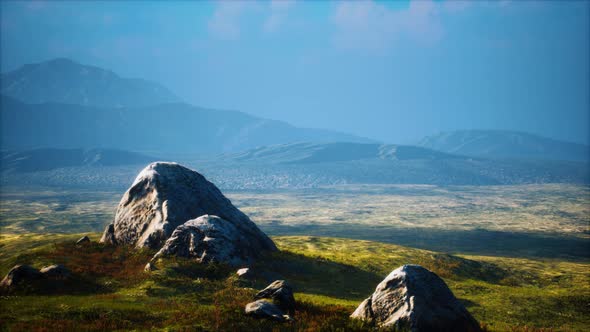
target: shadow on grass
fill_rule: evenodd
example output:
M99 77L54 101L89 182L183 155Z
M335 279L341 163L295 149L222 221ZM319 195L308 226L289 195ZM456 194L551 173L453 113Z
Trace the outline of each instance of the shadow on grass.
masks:
M319 236L336 237L376 241L441 252L496 256L502 256L528 258L557 258L569 261L587 261L590 257L590 239L552 235L546 235L518 232L508 232L481 230L453 230L418 228L412 229L383 226L374 226L357 224L321 225L303 225L289 226L288 225L261 225L262 230L271 236L292 235Z
M310 257L285 251L265 255L253 265L255 280L254 287L259 288L267 286L269 282L279 279L286 279L293 287L295 292L323 295L331 297L362 300L373 292L376 285L382 280L383 276L363 270L353 266L335 262L319 257Z

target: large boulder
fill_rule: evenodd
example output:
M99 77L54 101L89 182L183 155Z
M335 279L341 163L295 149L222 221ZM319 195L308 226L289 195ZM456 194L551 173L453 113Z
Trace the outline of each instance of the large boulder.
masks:
M397 330L406 330L414 332L427 331L436 331L477 332L482 331L478 323L455 297L442 279L432 272L418 265L404 265L390 273L377 287L374 293L359 305L359 306L350 317L369 321L380 327L393 328Z
M176 228L164 245L153 258L152 261L162 256L175 256L193 258L200 263L221 262L236 266L249 263L256 258L265 250L269 249L266 245L267 237L257 229L246 232L239 228L235 223L213 215L204 215L198 218L190 220ZM255 227L253 223L249 223Z
M234 206L220 191L215 185L208 181L199 173L175 163L165 162L157 162L149 165L141 171L131 186L124 195L117 209L114 223L107 226L102 238L101 242L116 244L124 244L159 249L178 227L190 220L206 215L215 215L228 224L226 228L232 228L244 238L250 239L250 243L256 242L256 248L272 251L277 250L275 245L247 216ZM216 222L216 226L222 227Z

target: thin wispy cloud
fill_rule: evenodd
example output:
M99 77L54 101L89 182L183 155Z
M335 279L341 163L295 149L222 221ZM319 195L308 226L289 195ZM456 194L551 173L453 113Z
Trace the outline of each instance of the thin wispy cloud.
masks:
M274 0L270 2L270 13L265 21L263 26L263 30L268 33L276 32L284 23L287 18L288 13L291 8L295 5L296 1L292 0Z
M473 1L451 1L437 2L430 0L414 0L410 2L407 8L392 8L376 1L368 0L366 1L354 1L338 3L332 17L332 21L336 28L335 42L338 46L351 49L384 50L394 46L395 42L403 38L407 38L418 44L433 45L440 41L445 35L444 15L461 12L472 6Z
M251 3L240 1L219 1L216 5L216 7L212 16L208 23L208 29L213 36L223 39L235 39L239 38L241 32L240 19L244 12Z

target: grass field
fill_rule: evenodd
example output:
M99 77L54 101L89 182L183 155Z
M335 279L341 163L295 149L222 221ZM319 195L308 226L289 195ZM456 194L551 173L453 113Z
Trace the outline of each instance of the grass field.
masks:
M372 292L377 283L394 268L409 263L420 264L434 271L446 281L452 290L488 331L523 330L583 331L590 323L587 311L590 300L590 265L586 263L571 263L552 260L513 259L496 257L456 256L369 241L314 237L274 237L282 253L263 258L252 267L259 277L250 287L261 288L272 278L285 278L291 282L300 303L294 324L282 327L291 330L363 330L369 327L346 319L357 305ZM273 330L282 326L275 323L254 320L243 315L242 310L255 291L250 288L242 288L233 276L234 270L223 266L203 267L181 259L166 260L158 264L161 269L150 274L141 271L151 252L108 247L96 243L77 248L73 243L79 235L22 235L2 235L0 242L1 247L0 266L3 273L16 263L29 263L38 267L52 263L65 263L85 284L46 295L12 295L2 297L0 319L4 328L12 330L52 330L77 327L90 330L113 329L141 329L152 328L220 330ZM95 240L99 234L90 234Z
M567 185L532 185L527 186L471 187L395 186L350 186L308 190L272 192L232 192L227 195L269 234L281 249L280 253L260 259L253 267L257 279L248 285L235 279L234 270L224 266L200 266L181 259L171 259L158 263L160 270L150 274L142 271L153 252L101 246L95 242L79 248L72 243L83 234L89 234L96 242L105 224L111 220L121 193L43 190L18 191L3 190L1 197L0 273L4 274L17 263L39 266L62 262L77 276L67 288L40 295L25 292L9 294L0 299L0 324L3 330L29 331L130 329L254 331L279 330L312 331L369 330L369 326L349 320L348 316L390 271L404 264L420 264L437 273L488 331L586 331L590 325L589 187ZM255 292L271 281L282 277L293 284L299 304L295 324L285 325L251 319L242 314L244 306Z

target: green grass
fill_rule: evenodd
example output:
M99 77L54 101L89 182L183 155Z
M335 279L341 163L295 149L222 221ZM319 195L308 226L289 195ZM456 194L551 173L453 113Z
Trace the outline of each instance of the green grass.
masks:
M57 263L64 264L74 272L75 278L62 288L45 291L40 295L23 290L0 297L0 330L34 331L77 330L182 330L263 331L280 330L309 331L368 330L367 326L349 320L348 315L392 269L404 264L421 264L441 276L456 295L489 331L586 331L590 325L590 188L586 186L547 184L522 186L448 187L409 185L363 185L274 192L229 192L228 197L274 239L282 251L262 258L253 267L256 279L251 282L236 281L233 269L219 265L204 266L182 259L168 259L158 262L159 270L148 275L142 268L152 255L152 251L99 245L95 242L81 247L73 243L86 233L96 242L105 224L111 221L121 193L72 190L3 190L0 194L0 273L5 274L15 264L30 264L36 267ZM288 280L294 287L299 305L294 324L279 324L245 317L241 312L255 291L280 278Z
M444 279L458 298L463 301L476 318L491 330L503 331L518 327L529 327L568 331L585 331L590 325L590 316L587 312L590 301L590 264L584 263L566 262L554 259L523 259L499 257L467 256L454 256L389 244L366 241L344 239L309 237L280 237L275 239L281 249L309 257L320 257L335 263L349 264L360 271L349 277L355 279L367 272L371 272L381 280L393 269L404 264L420 264L435 272ZM332 294L335 303L342 304L341 299L358 299L351 295L348 289L335 287L319 294L323 303L330 303L324 295L331 290L341 289L341 294ZM359 283L369 283L372 278L367 278ZM307 285L303 284L302 289L306 290Z
M72 270L79 280L93 280L101 287L92 287L85 292L62 290L49 295L36 295L20 292L8 294L0 299L0 324L3 330L39 331L70 330L223 330L271 331L275 330L310 331L369 330L362 323L349 320L348 316L354 309L392 269L404 264L418 263L434 271L444 279L455 294L489 331L530 331L543 329L554 331L585 331L590 324L587 311L590 300L590 264L543 259L523 259L481 256L456 256L384 243L347 239L312 237L273 237L282 252L264 257L252 266L256 280L245 284L235 279L234 269L221 265L200 265L184 259L166 259L158 262L159 270L148 274L141 270L153 252L103 246L95 243L79 247L72 243L82 234L67 235L3 234L0 238L0 270L4 275L14 263L29 263L38 267L52 263L62 263ZM299 303L294 324L281 324L246 317L243 313L244 306L257 290L276 278L286 278L293 286ZM99 234L90 234L95 241Z

